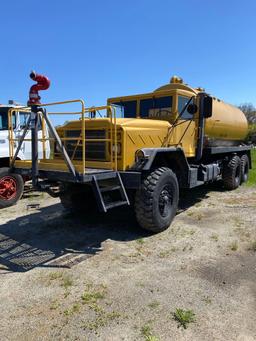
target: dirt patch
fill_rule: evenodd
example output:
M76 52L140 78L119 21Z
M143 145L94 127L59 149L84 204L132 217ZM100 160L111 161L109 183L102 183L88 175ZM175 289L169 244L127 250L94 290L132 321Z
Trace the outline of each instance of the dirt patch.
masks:
M16 207L0 210L0 282L1 319L0 330L2 340L182 340L256 340L256 313L255 309L256 287L255 257L256 247L256 188L243 187L231 192L224 192L211 188L203 187L182 194L179 212L170 228L161 234L151 235L141 230L129 210L116 210L109 214L90 217L74 217L63 211L58 199L49 198L46 194L28 194ZM177 308L190 312L196 319L187 325L187 329L181 328L173 316ZM29 203L40 203L39 209L26 209Z

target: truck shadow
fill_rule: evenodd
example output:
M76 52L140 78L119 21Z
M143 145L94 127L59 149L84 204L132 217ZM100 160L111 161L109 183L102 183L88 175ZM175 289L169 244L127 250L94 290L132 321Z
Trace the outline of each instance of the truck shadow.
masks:
M94 215L90 217L73 215L64 212L61 204L54 204L52 206L41 208L28 215L14 219L0 226L0 273L6 273L10 271L21 272L27 271L35 267L58 267L68 268L100 252L104 246L102 244L108 239L123 241L133 240L148 235L139 228L133 216L126 210L116 210L110 214L105 215L101 214Z
M192 206L204 200L209 198L209 192L224 192L225 190L218 181L217 183L214 183L197 187L192 189L182 190L180 194L179 207L178 214L183 212L190 208Z
M104 247L104 242L109 239L119 241L128 241L135 240L142 237L148 237L150 233L141 229L138 225L130 208L115 209L106 214L96 214L89 216L78 216L64 212L61 203L31 211L31 214L23 216L7 222L0 226L0 274L11 272L24 272L37 267L69 268L102 251ZM209 187L201 187L182 194L180 202L180 206L179 213L208 196Z

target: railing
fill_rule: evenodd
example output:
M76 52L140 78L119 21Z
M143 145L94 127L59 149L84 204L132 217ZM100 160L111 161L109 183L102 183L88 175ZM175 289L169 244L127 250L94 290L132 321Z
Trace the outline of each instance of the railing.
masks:
M77 100L73 100L58 102L44 104L40 104L40 107L44 107L77 103L81 103L81 111L75 112L48 112L48 115L80 115L79 119L81 122L81 133L79 137L60 137L61 141L63 142L71 140L76 141L76 147L74 148L82 147L82 157L81 161L83 174L85 173L86 163L86 142L107 142L110 146L110 158L109 162L111 170L117 171L117 138L116 115L115 107L109 105L105 106L85 108L84 101L78 98ZM110 126L108 138L100 138L90 139L86 138L86 120L95 120L95 117L86 116L87 113L95 113L104 110L106 110ZM20 107L18 108L10 108L8 112L9 138L10 159L10 163L12 163L15 155L15 143L20 141L20 138L15 138L13 125L12 124L12 116L15 111L30 112L30 108L26 107ZM50 137L46 130L47 124L42 114L40 114L42 125L42 138L38 138L38 141L43 143L43 159L46 159L47 150L46 143L48 141L55 141L55 138ZM23 141L32 141L31 138L24 138ZM75 151L71 157L71 161L74 157Z

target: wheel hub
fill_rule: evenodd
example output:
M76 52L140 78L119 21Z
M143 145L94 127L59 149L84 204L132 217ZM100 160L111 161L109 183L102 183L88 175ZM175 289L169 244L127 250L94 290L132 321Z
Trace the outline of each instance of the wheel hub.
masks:
M14 178L10 176L6 176L0 179L0 198L3 200L10 200L15 197L17 190L16 182Z
M164 217L168 215L169 210L172 203L172 194L170 186L165 186L162 190L159 197L159 208L160 214Z

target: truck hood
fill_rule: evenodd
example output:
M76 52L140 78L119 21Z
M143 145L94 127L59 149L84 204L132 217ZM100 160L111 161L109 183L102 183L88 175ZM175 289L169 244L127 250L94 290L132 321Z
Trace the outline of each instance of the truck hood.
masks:
M116 120L117 128L122 128L125 130L130 128L137 129L144 129L163 130L167 129L172 126L171 125L168 121L151 119L144 119L124 118L117 118ZM108 118L99 118L95 119L86 119L85 121L85 125L87 128L91 128L108 127L109 125L110 119ZM81 124L81 123L80 119L79 121L71 121L67 122L64 126L60 127L57 127L60 129L65 127L65 129L76 129L80 128Z
M124 118L120 118L116 120L117 122L117 126L123 127L126 128L130 127L135 128L152 128L157 129L157 128L161 129L170 127L172 125L167 121L160 120L146 119L142 119Z

